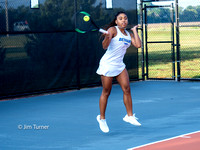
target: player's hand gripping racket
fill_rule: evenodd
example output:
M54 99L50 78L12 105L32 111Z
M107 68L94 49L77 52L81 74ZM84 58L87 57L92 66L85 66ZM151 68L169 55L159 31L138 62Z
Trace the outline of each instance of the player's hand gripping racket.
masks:
M90 15L91 14L86 13L88 12L81 11L77 13L76 14L76 26L75 31L77 31L79 33L85 33L93 31L98 31L105 34L108 34L108 31L105 30L100 28L95 24Z

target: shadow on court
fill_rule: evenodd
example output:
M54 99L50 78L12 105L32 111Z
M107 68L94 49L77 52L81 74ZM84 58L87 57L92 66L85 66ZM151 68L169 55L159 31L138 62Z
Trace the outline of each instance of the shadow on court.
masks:
M96 118L99 113L99 108L98 104L102 88L101 87L63 93L39 96L7 101L0 101L0 149L3 150L86 150L124 150L130 148L183 134L200 130L200 82L185 82L163 81L145 81L131 83L131 87L133 100L133 108L142 126L136 127L124 122L122 119L126 113L123 101L123 94L119 85L114 85L109 100L106 115L107 119L107 123L110 129L109 133L105 134L100 131Z

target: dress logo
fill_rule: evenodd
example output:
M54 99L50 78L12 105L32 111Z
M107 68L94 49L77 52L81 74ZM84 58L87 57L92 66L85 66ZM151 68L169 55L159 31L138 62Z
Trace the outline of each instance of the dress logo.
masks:
M131 43L131 40L130 40L123 38L119 38L119 42L120 41L124 42L125 45L129 45L127 44Z

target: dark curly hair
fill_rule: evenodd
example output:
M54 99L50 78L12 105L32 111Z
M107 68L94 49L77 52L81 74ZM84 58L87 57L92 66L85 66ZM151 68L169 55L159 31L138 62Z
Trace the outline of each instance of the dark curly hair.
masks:
M118 25L114 22L117 20L118 15L123 14L127 15L124 11L120 11L118 12L117 13L112 21L113 22L111 22L104 28L107 30L111 27Z

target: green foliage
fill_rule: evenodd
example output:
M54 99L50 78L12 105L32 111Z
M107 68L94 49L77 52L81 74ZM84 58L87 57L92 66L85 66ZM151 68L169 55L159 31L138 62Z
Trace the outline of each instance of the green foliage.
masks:
M50 68L56 68L66 60L67 54L69 55L70 51L73 49L77 50L75 41L76 41L74 33L68 33L66 34L59 33L49 34L43 34L27 35L28 41L26 44L25 48L32 60L36 62L46 66ZM39 29L41 31L56 31L61 30L74 29L74 22L73 18L74 12L74 2L70 0L48 0L41 6L39 11L35 10L30 11L30 16L28 20L31 30L36 31ZM115 13L124 9L118 8L120 9L114 9L110 12L106 12L102 7L101 3L98 5L94 5L97 0L80 0L77 6L77 11L81 10L86 11L91 14L98 26L103 26L113 20ZM80 35L79 33L78 38L81 38L78 45L82 45L79 47L80 53L82 58L86 58L91 55L91 51L94 51L95 44L99 43L99 34L91 34L90 36ZM68 61L76 63L76 61L71 59L78 57L77 56L70 57ZM135 12L129 11L127 13L130 17ZM83 65L89 65L87 64L83 64L87 61L79 62ZM95 41L98 43L91 43L91 41ZM73 53L74 56L77 53ZM55 61L57 63L51 63Z
M187 22L196 21L200 21L200 18L197 16L200 16L200 11L196 11L199 10L196 8L200 7L200 6L188 6L180 15L180 21Z
M156 8L150 9L151 8L147 9L148 19L148 23L165 23L170 22L170 9L168 8ZM200 21L200 6L188 6L188 7L184 9L181 7L179 7L179 12L180 22L187 22ZM139 13L138 15L140 15Z

